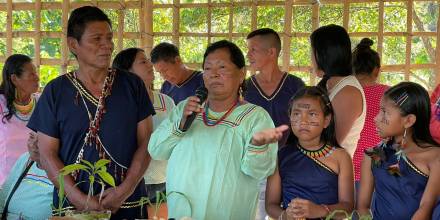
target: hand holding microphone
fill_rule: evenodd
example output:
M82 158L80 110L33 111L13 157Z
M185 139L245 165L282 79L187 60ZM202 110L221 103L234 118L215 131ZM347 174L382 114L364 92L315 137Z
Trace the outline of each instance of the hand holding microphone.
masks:
M180 124L179 129L184 132L188 130L195 118L197 114L201 112L202 110L201 106L200 106L206 99L208 95L208 93L207 89L203 86L196 90L196 92L195 96L193 96L189 97L187 102L184 108L182 118Z

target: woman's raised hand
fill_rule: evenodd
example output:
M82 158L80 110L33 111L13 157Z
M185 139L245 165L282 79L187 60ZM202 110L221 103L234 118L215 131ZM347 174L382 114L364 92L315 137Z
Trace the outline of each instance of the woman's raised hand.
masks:
M252 138L251 143L252 145L259 146L271 143L275 143L276 142L283 136L283 132L289 129L290 128L286 125L281 125L281 126L274 128L266 129L255 133Z

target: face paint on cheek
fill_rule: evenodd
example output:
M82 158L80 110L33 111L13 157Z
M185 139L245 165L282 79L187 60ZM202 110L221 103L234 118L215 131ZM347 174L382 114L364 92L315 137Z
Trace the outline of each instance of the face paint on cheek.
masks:
M294 126L296 126L300 124L300 120L297 118L291 118L290 122L291 120L291 125Z
M319 122L310 121L309 123L308 121L308 125L311 126L317 127L321 125Z
M386 125L389 125L389 119L388 121L386 117L382 117L381 121L380 122Z

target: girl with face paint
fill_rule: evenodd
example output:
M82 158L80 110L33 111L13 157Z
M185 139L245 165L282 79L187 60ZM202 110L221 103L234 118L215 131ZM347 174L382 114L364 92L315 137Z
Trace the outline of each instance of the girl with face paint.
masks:
M278 152L278 165L274 174L268 178L266 193L266 211L272 218L285 219L317 219L324 218L334 210L344 210L351 213L353 206L353 170L350 156L345 149L340 147L336 139L334 116L332 105L324 90L318 87L306 87L297 92L290 102L290 109L291 132L286 145ZM278 205L282 202L282 208Z
M368 156L363 159L361 172L362 176L358 204L359 214L368 214L371 207L373 219L431 219L431 214L436 201L440 194L440 152L440 146L434 141L429 132L430 106L428 93L422 86L411 82L402 82L386 91L382 98L380 111L374 120L380 137L385 140L380 144L365 151Z

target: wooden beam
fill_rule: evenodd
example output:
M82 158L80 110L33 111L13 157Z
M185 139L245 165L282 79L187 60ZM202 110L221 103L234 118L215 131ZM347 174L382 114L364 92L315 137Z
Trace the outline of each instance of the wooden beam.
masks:
M174 4L173 11L173 42L179 49L180 44L179 39L180 34L179 36L180 22L180 0L173 0Z
M11 54L12 56L12 19L13 21L12 12L12 0L7 0L7 12L6 31L6 54L8 58Z
M34 43L35 51L35 55L34 62L37 68L37 72L39 72L39 68L41 61L41 45L40 47L41 37L40 33L41 25L41 0L36 0L35 3L35 12L36 18L34 23L35 31Z
M283 51L282 58L283 58L282 69L284 71L288 71L290 64L290 53L291 41L292 23L293 11L292 13L293 4L293 0L286 0L284 5L285 9L284 24L284 32L282 48L282 53Z
M312 7L312 29L313 31L317 29L319 26L319 5L318 3L314 3ZM316 74L312 73L310 73L309 79L310 85L315 85L317 84L316 79L317 78ZM312 51L310 51L311 55L313 53L312 48L309 49Z
M435 85L439 85L440 83L440 17L439 15L437 22L437 30L436 47L436 67L434 70L434 74L436 74L435 79ZM438 8L438 12L440 15L440 7L436 7Z
M117 42L116 51L118 52L122 50L123 50L123 40L125 21L125 9L124 11L125 5L125 0L119 0L120 7L117 11L118 19L118 29L116 34L117 38Z
M379 7L378 32L377 53L378 51L379 56L382 57L383 51L384 32L384 1L379 1Z
M153 2L151 1L146 1L145 8L145 14L146 30L145 36L142 38L145 38L145 43L144 47L145 51L149 57L149 55L153 47L154 42L153 39Z
M406 47L405 54L406 52L405 65L405 80L409 82L411 71L410 67L411 63L411 55L412 35L412 25L413 5L413 0L408 0L407 5L407 33L408 33L406 37Z
M70 0L63 0L62 5L62 30L63 36L61 39L61 68L62 70L60 74L68 72L67 71L69 55L69 50L67 44L67 33L68 19L68 15L70 11Z

